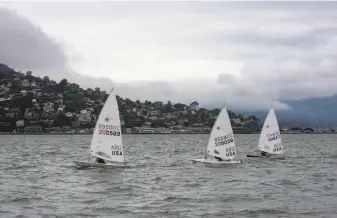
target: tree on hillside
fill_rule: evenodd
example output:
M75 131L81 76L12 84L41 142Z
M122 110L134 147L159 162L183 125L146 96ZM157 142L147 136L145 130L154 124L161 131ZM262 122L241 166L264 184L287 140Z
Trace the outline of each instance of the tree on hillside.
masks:
M171 101L168 101L167 104L165 104L162 110L162 113L166 113L173 112L173 109Z
M62 79L59 84L60 85L63 87L65 87L68 83L67 79Z
M189 127L189 122L184 122L183 125L185 127Z
M32 74L32 71L27 71L26 74L26 76L32 76L33 72Z
M64 109L65 112L77 113L78 112L76 107L72 105L67 105Z
M100 94L101 90L100 92L100 88L96 87L94 88L96 89L94 89L97 94Z
M185 110L183 109L187 106L185 104L177 103L178 104L174 104L174 108L179 111Z
M159 101L155 102L154 103L157 108L163 108L163 102Z
M230 110L228 110L228 114L230 118L235 118L236 116L237 115Z
M304 130L300 127L294 127L289 130L291 131L298 131L302 132Z
M190 104L190 108L194 110L198 110L199 103L195 101Z
M206 122L209 127L212 128L215 122L215 119L208 119Z
M131 101L128 97L127 99L126 97L125 102L128 106L132 106L133 105L133 101Z
M202 121L204 121L209 118L209 114L204 112L199 115L201 116L199 116Z
M44 76L43 79L43 81L49 82L50 80L48 76Z
M302 131L310 132L314 132L314 129L310 128L306 127L308 128L306 128Z
M34 80L34 76L31 74L34 74L30 71L27 71L26 73L26 77L25 75L26 79L30 82L33 82Z
M10 88L17 91L14 92L19 92L21 90L22 86L20 82L21 81L14 80L12 83L12 84Z
M167 125L166 125L164 120L155 120L151 122L151 126L152 128L163 127L167 127Z
M203 108L200 108L198 111L198 113L207 113L207 109Z
M220 109L216 109L218 108L212 110L211 109L210 114L212 114L212 116L216 116L220 113Z

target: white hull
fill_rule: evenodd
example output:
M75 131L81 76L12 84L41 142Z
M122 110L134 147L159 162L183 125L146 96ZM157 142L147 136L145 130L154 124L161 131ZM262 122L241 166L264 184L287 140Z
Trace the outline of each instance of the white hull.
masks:
M221 161L216 160L200 159L194 159L190 161L194 162L192 163L196 163L200 162L198 163L212 164L217 165L232 164L238 164L243 162L239 160L231 160L225 161L227 160Z
M90 167L107 168L129 168L131 167L123 164L106 163L106 164L90 162L78 161L73 161L73 163L74 163L76 167L85 168Z

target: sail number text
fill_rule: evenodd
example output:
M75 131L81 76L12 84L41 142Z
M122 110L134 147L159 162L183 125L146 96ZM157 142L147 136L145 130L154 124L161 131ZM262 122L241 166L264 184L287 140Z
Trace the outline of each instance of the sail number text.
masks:
M98 124L99 134L102 135L119 136L121 135L120 130L120 126L112 125L102 124Z
M228 134L228 135L217 137L214 138L215 142L215 146L220 146L228 144L234 142L233 136L232 134Z
M282 149L282 144L280 143L276 143L278 144L274 144L273 152L274 151L275 152L283 150Z
M226 156L234 156L235 154L235 147L229 147L231 148L226 148Z
M112 155L121 156L123 155L122 148L122 146L118 145L112 145L112 147L111 145Z
M280 137L280 133L281 132L277 131L272 133L268 134L270 133L267 134L268 140L268 141L272 141L280 138L281 136Z

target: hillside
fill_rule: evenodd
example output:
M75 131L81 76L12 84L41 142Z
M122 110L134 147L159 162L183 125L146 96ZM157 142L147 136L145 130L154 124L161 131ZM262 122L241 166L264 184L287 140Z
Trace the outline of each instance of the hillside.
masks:
M42 78L34 76L30 70L25 73L15 71L4 64L0 64L0 132L91 132L95 125L96 120L105 101L108 95L105 91L101 91L99 88L91 89L83 89L78 85L74 83L69 83L65 78L58 83L50 79L46 76ZM117 96L120 113L121 123L124 129L146 126L148 127L187 132L209 132L220 110L218 109L208 110L204 108L199 108L198 102L193 102L188 105L179 103L175 104L168 102L133 101L129 99ZM240 131L255 131L259 128L258 119L254 116L244 117L229 111L232 124L235 130Z

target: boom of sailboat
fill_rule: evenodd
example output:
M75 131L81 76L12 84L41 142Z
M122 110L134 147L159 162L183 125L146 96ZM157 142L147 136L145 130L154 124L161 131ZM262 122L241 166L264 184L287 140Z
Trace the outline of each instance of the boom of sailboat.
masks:
M116 168L129 168L124 159L125 155L122 140L122 135L118 104L114 90L112 89L100 113L95 126L89 151L89 161L73 161L76 167L84 168L89 167ZM214 124L210 134L204 158L196 159L191 159L192 163L199 163L215 165L230 164L238 164L243 162L236 158L237 154L233 131L228 113L225 105L221 110ZM247 157L269 157L275 155L283 155L283 150L279 128L276 116L273 108L271 108L264 123L260 136L258 144L258 150L262 153L257 155L247 155Z

